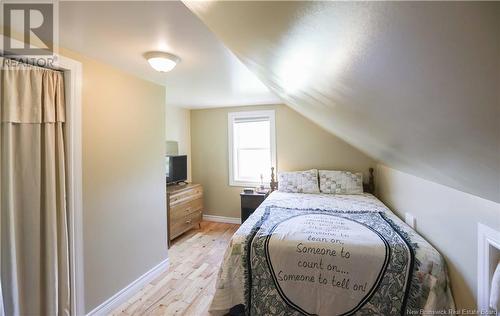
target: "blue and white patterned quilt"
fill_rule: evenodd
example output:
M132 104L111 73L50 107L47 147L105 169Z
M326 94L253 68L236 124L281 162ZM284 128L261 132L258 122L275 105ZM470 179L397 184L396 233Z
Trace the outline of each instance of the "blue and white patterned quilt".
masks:
M233 237L225 255L218 277L215 294L210 311L215 314L224 314L238 304L247 315L402 315L420 313L424 311L447 311L455 307L449 287L445 264L438 252L409 227L402 222L377 199L370 194L354 195L306 194L274 192L240 228Z

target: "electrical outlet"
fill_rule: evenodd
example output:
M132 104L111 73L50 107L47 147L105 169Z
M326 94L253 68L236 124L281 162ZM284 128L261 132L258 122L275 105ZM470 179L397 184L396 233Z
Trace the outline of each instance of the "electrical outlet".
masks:
M405 221L411 228L415 229L416 227L416 218L410 213L405 213Z

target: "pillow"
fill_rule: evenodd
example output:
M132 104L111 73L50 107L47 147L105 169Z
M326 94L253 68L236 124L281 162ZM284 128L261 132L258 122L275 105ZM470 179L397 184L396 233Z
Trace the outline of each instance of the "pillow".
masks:
M341 171L319 170L320 188L321 193L341 194L363 194L363 186L362 173L353 173L345 171Z
M316 169L306 171L286 172L278 172L278 191L282 192L299 193L319 193L318 180L318 170Z

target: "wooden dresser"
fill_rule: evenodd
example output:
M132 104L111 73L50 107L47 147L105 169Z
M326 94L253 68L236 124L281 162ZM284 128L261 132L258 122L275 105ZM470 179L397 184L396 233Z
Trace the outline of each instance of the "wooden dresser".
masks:
M184 185L175 185L167 186L167 212L168 234L167 240L169 247L172 240L180 235L196 226L199 227L202 219L203 201L203 189L201 185L189 183Z

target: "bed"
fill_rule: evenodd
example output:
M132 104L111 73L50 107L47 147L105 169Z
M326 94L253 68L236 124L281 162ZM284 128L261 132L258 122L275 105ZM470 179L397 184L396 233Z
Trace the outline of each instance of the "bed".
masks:
M455 308L449 285L444 259L430 244L396 216L371 193L353 194L329 194L291 193L274 191L241 226L232 238L224 256L216 284L216 291L209 311L215 315L229 314L234 315L395 315L420 314L424 311L449 311Z

